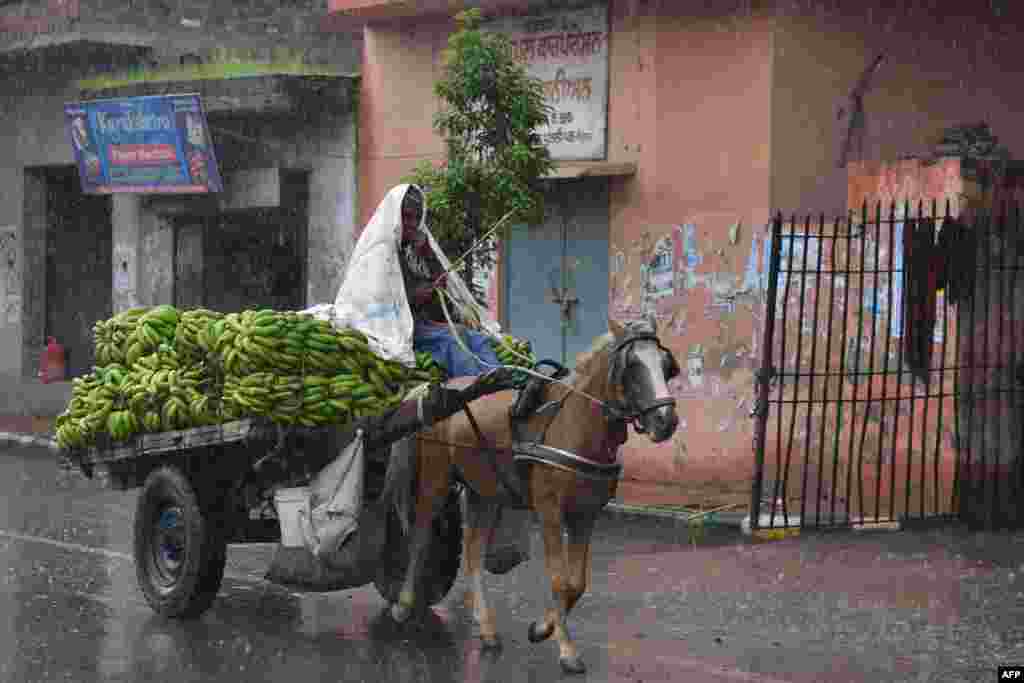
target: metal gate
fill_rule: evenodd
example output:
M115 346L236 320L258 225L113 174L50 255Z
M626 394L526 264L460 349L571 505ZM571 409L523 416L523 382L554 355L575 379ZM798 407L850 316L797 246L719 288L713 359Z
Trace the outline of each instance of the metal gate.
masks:
M1024 437L1019 347L1024 343L1024 277L1020 278L1022 237L1019 206L1001 205L997 210L952 218L949 203L942 210L933 204L864 207L847 218L826 223L825 219L774 219L769 244L769 267L754 440L755 460L751 519L754 527L820 527L959 518L988 527L1018 526L1021 519L1019 456Z

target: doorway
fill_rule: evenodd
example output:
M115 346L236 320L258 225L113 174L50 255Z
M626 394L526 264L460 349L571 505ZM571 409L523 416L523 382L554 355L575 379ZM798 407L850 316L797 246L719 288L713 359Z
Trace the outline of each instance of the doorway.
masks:
M70 166L45 170L46 214L46 272L44 337L55 337L65 349L65 359L68 377L73 378L90 372L95 362L93 342L93 325L98 321L107 319L113 314L112 295L112 249L113 245L112 202L109 196L82 193L77 168Z
M607 178L588 178L553 182L546 197L546 217L541 225L514 225L506 244L504 265L505 281L505 324L510 334L530 341L537 358L555 360L570 368L574 367L576 355L589 349L595 338L607 332L609 257L609 183Z
M282 172L281 207L231 210L200 215L182 215L175 220L175 271L174 304L182 309L203 307L225 313L238 312L251 309L300 310L306 306L306 267L308 211L307 207L308 175L301 172Z

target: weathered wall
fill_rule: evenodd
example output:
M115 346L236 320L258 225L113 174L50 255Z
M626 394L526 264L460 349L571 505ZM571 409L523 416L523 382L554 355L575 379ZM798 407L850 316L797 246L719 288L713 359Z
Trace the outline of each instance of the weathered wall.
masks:
M408 20L369 25L364 33L359 116L359 176L360 198L358 212L360 229L367 223L384 195L419 163L426 160L437 162L444 158L443 142L432 130L432 119L439 106L432 89L440 73L440 55L453 24L451 20L424 22Z
M611 146L634 157L638 164L636 177L612 181L611 311L615 317L629 317L653 310L658 316L661 337L676 355L684 372L672 385L682 423L676 436L664 445L652 446L644 437L634 436L626 445L626 477L651 483L644 495L662 495L668 499L741 501L749 492L751 469L751 422L747 417L757 350L755 328L760 300L755 262L750 260L769 213L769 120L767 115L771 84L772 20L727 6L720 13L696 15L671 3L614 3L610 116Z
M771 117L772 164L772 208L787 211L823 211L830 215L846 212L846 170L837 167L844 123L837 115L867 64L881 51L887 55L863 101L866 112L863 159L887 160L928 155L935 136L945 127L984 120L1017 157L1024 155L1024 132L1017 120L1017 113L1024 105L1024 93L1015 82L1021 50L1015 28L1024 20L1024 5L1001 2L998 16L987 6L943 4L939 16L929 3L911 3L899 6L877 0L866 3L819 3L787 3L778 9L775 39Z

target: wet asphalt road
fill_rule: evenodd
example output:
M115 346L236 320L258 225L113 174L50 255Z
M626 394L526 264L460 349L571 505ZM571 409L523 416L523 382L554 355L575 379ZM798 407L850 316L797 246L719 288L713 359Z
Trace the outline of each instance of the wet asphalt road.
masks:
M487 583L506 647L499 653L481 652L464 600L466 589L462 579L426 621L416 626L395 627L373 587L328 594L296 594L263 581L273 545L232 546L224 587L211 610L194 622L167 621L152 614L137 588L130 551L135 492L105 491L78 476L61 477L51 451L21 448L0 451L0 621L0 681L207 681L230 682L381 681L389 682L654 681L797 683L880 681L992 681L997 663L1024 664L1024 534L984 536L945 532L835 535L751 546L733 537L720 537L699 548L690 547L685 529L667 521L602 519L594 548L593 586L572 615L571 626L590 671L583 677L562 676L554 643L529 644L526 625L540 614L548 586L535 533L533 561Z
M153 615L137 588L131 552L131 525L137 491L106 491L78 475L61 474L51 451L32 448L0 449L0 624L0 681L247 681L393 681L397 683L464 681L548 681L562 679L554 641L533 646L526 639L527 624L541 614L548 585L541 558L539 538L534 534L534 560L501 577L489 577L490 596L505 644L500 654L481 650L465 602L466 586L462 579L428 620L414 626L395 626L373 586L327 594L298 594L262 580L274 548L264 544L231 546L227 574L216 604L199 621L175 622ZM642 574L628 580L632 590L608 585L610 564L625 557L642 558L645 553L686 549L686 531L666 522L651 522L640 537L627 540L637 531L609 521L601 524L601 539L594 549L595 590L577 606L571 625L590 671L580 681L669 681L704 665L678 655L678 635L645 620L632 624L630 612L658 602L644 587L648 577ZM694 681L766 680L711 665L712 670L699 672Z

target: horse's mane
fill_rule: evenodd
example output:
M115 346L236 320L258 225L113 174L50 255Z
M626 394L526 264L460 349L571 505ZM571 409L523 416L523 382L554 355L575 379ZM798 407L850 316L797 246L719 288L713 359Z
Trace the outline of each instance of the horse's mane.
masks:
M589 349L577 355L576 362L576 371L579 376L584 376L590 374L592 367L601 354L609 348L614 342L614 337L610 332L596 338Z

